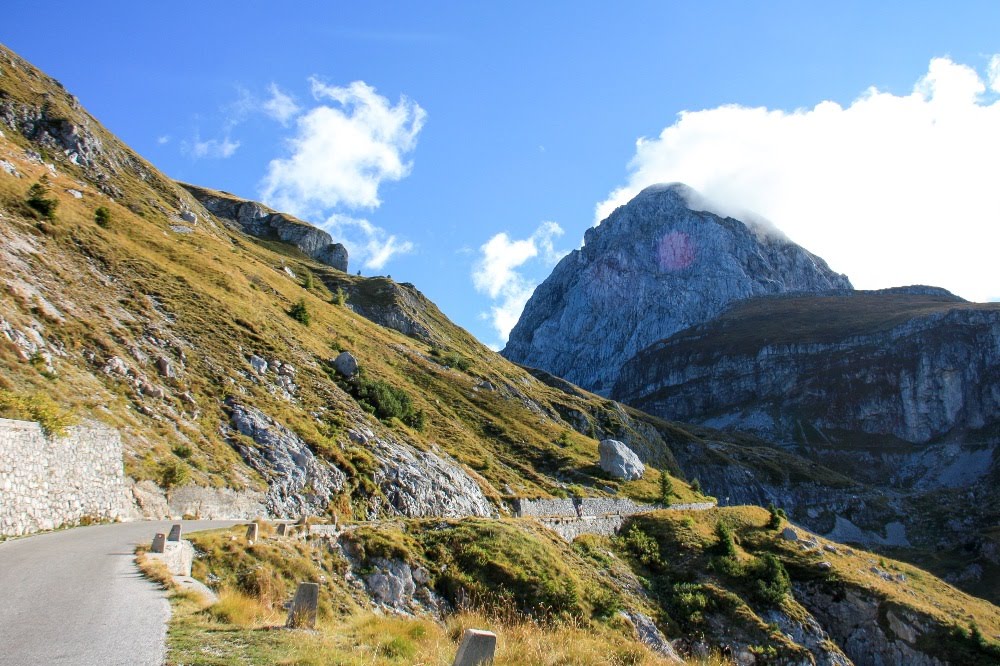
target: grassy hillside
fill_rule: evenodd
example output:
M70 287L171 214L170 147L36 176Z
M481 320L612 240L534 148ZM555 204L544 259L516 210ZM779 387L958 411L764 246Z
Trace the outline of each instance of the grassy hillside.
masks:
M490 497L620 493L638 499L657 499L656 471L640 482L618 483L598 470L596 436L627 435L628 421L613 404L588 394L568 395L541 382L482 345L450 321L410 285L349 275L315 262L292 246L247 236L210 217L186 192L133 154L91 118L54 82L5 51L7 74L0 79L2 100L19 115L42 114L34 126L69 124L101 144L90 165L79 166L54 150L36 156L43 144L7 128L0 140L0 155L15 172L0 171L0 271L5 289L0 314L12 329L39 342L33 352L0 335L0 388L17 399L7 401L6 416L25 415L11 406L49 399L78 418L96 418L122 430L128 451L127 472L132 478L236 488L261 488L262 480L234 452L225 399L231 395L264 411L344 469L356 496L370 492L368 459L345 431L359 425L387 433L422 450L443 450L468 469ZM366 382L387 386L404 396L417 420L372 413L339 380L328 361L344 350L358 358ZM292 396L250 369L251 354L293 365L297 389ZM390 306L431 333L410 338L359 315ZM33 185L41 183L55 210L49 218L28 203ZM680 500L694 497L679 478L675 485ZM185 223L180 215L189 209L200 217L196 224ZM308 325L288 314L297 307L308 314ZM560 415L571 411L587 422L570 424ZM170 363L173 377L160 372L161 362ZM117 358L128 371L115 372ZM125 161L142 169L118 168Z
M451 663L462 629L469 626L494 630L499 636L498 664L650 664L669 663L638 641L634 624L621 613L643 613L655 619L682 651L696 652L700 640L733 656L751 654L761 663L800 663L840 653L839 617L862 625L870 615L869 643L875 650L881 635L952 664L993 664L1000 655L1000 614L994 606L960 592L913 566L832 543L797 529L801 541L789 542L779 532L788 525L758 507L733 507L701 512L656 512L632 518L620 537L584 536L569 545L529 520L398 521L349 525L339 539L298 540L272 536L248 547L239 528L193 536L202 556L196 564L196 577L219 581L222 601L210 606L188 593L173 598L177 616L171 628L169 663L222 664L238 655L249 663ZM389 559L428 571L426 586L449 609L440 623L426 608L409 617L372 615L363 582ZM315 634L271 631L286 618L280 604L301 580L321 581L319 632ZM830 636L810 627L818 621Z
M916 317L946 313L953 310L1000 309L1000 304L970 303L945 292L909 293L901 289L824 296L818 295L797 295L755 298L737 303L707 324L682 331L670 338L671 354L700 353L718 355L751 355L765 346L832 344L851 337L885 332ZM658 350L664 346L658 343L640 353L650 363Z

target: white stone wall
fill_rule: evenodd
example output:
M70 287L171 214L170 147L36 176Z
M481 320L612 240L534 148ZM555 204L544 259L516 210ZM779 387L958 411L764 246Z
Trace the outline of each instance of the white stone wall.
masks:
M556 516L572 517L618 515L631 515L659 508L653 505L638 504L629 499L597 498L579 498L575 499L540 499L536 500L522 499L514 499L514 514L521 517L533 516L537 517Z
M80 522L84 518L107 520L129 519L134 516L135 509L123 469L122 444L117 431L94 422L71 428L64 437L46 437L38 423L0 419L0 535L20 535Z

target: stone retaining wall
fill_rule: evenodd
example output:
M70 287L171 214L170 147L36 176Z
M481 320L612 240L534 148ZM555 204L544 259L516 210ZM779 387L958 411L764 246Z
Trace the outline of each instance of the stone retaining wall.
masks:
M85 518L101 520L124 520L134 517L135 509L123 469L122 444L117 431L96 423L89 423L69 429L65 437L46 437L38 423L32 422L0 419L0 535L21 535L79 522Z
M628 516L654 510L706 510L717 506L713 502L678 504L672 504L667 506L639 504L627 499L619 500L600 498L584 498L572 500L514 500L515 515L536 517L541 524L552 530L568 541L572 541L582 534L594 534L608 536L616 535Z
M602 517L590 516L580 518L570 517L547 517L539 518L539 522L556 533L567 541L571 541L584 534L593 534L607 536L612 536L617 534L625 520L626 516L617 514L613 514Z
M555 499L542 499L532 500L519 498L512 501L515 515L519 517L552 517L556 516L567 517L597 516L614 515L631 515L655 509L657 506L638 504L628 499L596 498Z

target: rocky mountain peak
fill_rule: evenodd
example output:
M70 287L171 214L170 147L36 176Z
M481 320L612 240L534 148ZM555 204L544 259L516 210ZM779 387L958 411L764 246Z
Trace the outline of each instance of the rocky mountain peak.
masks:
M765 227L708 212L700 194L682 183L650 186L585 234L585 245L565 257L531 297L502 354L517 362L546 370L606 396L624 363L641 349L684 328L707 321L732 302L757 295L796 292L817 292L852 288L847 277L836 273L820 258Z

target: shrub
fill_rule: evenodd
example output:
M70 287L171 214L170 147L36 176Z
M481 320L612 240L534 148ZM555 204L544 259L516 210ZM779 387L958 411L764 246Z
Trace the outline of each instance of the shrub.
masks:
M702 491L701 485L699 479L696 478L691 481L690 486L691 490L696 493L701 493Z
M425 427L426 416L423 410L418 409L414 406L411 398L405 391L382 380L369 380L361 376L357 381L351 384L349 388L351 393L363 408L374 414L381 420L398 419L407 425L421 431Z
M110 224L111 218L111 214L108 208L102 206L96 209L94 215L94 220L97 225L103 228L107 228Z
M715 533L717 540L716 549L719 554L725 557L735 557L737 554L735 542L731 528L721 521L716 524Z
M450 368L454 368L464 372L468 370L472 364L471 360L456 351L443 351L437 348L432 348L430 353L432 357L436 358L440 364Z
M65 435L67 428L75 424L78 419L69 411L60 407L47 395L42 393L27 395L16 394L10 391L0 390L0 414L8 418L37 421L47 436L60 436Z
M159 483L164 489L168 489L186 484L190 477L190 469L185 465L175 460L170 460L161 464L159 468Z
M593 609L593 615L598 618L605 619L613 617L623 608L623 604L619 595L606 588L600 588L591 594L589 600Z
M49 189L44 180L40 180L31 186L28 190L26 204L41 215L45 219L50 221L55 219L55 211L58 205L58 200L47 196Z
M307 326L310 324L311 319L311 315L306 304L304 299L299 299L288 311L288 315L297 321Z
M688 627L701 624L704 620L704 613L709 607L709 600L702 586L696 583L676 583L673 587L669 605L671 615Z
M622 544L639 562L648 567L657 567L662 564L661 555L659 545L654 538L635 525L632 525L622 539Z
M772 605L779 605L791 589L790 579L788 573L778 558L772 554L767 553L760 558L747 574L755 578L752 589L755 597L762 602Z
M342 306L346 304L348 296L347 292L342 288L338 287L336 291L334 292L332 301L335 305Z
M449 367L457 369L464 372L468 370L471 366L471 361L467 358L455 351L451 351L446 353L443 357L444 364Z
M172 447L172 452L178 457L182 459L189 459L192 455L192 450L190 446L183 444L177 444Z

